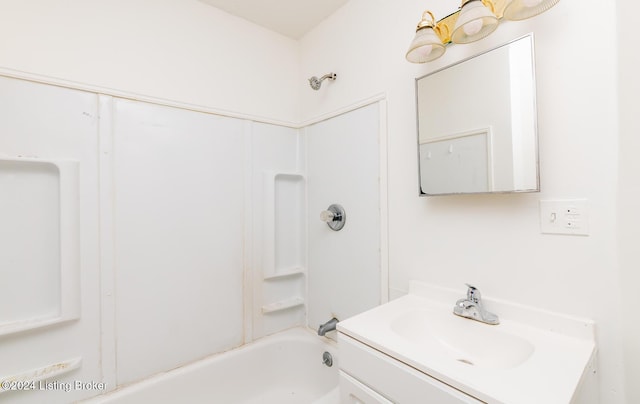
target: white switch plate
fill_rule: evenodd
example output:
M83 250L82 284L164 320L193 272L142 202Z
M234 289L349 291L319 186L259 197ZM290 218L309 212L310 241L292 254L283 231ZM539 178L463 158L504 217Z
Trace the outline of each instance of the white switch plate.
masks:
M589 235L588 208L586 199L578 199L574 200L540 200L541 233L548 234L583 235Z

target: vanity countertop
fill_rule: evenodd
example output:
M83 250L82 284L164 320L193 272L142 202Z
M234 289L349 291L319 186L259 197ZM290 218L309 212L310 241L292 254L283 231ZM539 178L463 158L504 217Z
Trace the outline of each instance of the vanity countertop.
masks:
M485 307L500 316L500 325L491 325L456 316L452 312L453 305L464 293L417 282L411 282L410 294L338 323L339 332L392 357L436 379L483 401L494 403L550 404L571 402L585 373L592 370L596 349L593 322L524 306L485 298Z

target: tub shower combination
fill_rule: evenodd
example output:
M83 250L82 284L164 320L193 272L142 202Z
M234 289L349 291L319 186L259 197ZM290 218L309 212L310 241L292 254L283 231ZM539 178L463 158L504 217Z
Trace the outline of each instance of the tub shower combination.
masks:
M125 220L118 220L134 212L140 215L137 179L129 179L128 164L138 165L133 149L139 144L154 148L155 130L160 127L172 140L196 126L220 134L215 137L199 133L187 147L192 155L199 150L207 151L197 155L210 162L210 150L222 150L231 147L240 155L260 148L273 128L256 124L252 127L231 117L214 117L194 111L130 100L102 94L0 77L5 94L23 94L25 102L17 106L15 116L32 109L32 100L46 100L35 113L62 117L56 124L61 133L72 132L88 143L77 150L74 142L65 153L53 149L54 158L0 155L1 186L17 200L2 218L6 228L19 228L22 232L11 232L4 245L21 258L35 258L30 270L14 264L9 275L15 284L2 290L5 301L11 302L11 310L1 316L0 335L43 329L32 333L34 346L53 347L58 336L50 338L46 331L58 332L73 341L83 340L82 346L67 344L65 349L41 359L45 366L24 370L20 358L3 363L1 379L43 381L72 380L99 381L103 388L67 396L38 392L27 395L6 391L6 396L27 403L41 402L38 393L57 403L112 404L142 403L335 404L340 403L337 344L330 338L339 320L331 317L362 310L361 304L350 307L349 300L339 302L344 313L334 314L325 300L316 299L314 308L324 319L317 331L302 325L318 321L309 314L307 244L315 240L307 234L307 174L294 169L298 157L292 156L283 171L275 171L273 167L283 165L280 154L267 150L246 168L233 157L219 166L250 170L257 200L242 207L263 228L251 233L238 224L233 231L251 236L252 252L262 260L255 270L255 285L240 285L226 293L235 303L233 341L214 342L218 331L194 327L186 338L166 338L145 351L136 349L160 322L165 329L172 329L196 300L179 305L168 319L142 325L133 314L136 310L146 313L163 308L136 305L138 300L165 302L156 292L170 288L177 271L140 295L124 275L115 278L116 266L108 252L103 258L97 253L102 245L109 252L130 244ZM315 125L306 138L324 144L326 132L341 134L353 125L375 148L377 137L367 136L378 131L378 114L383 108L375 102L355 109L353 118L342 114ZM97 316L80 316L86 294L81 294L81 235L92 234L87 261L105 262L104 270L89 283L89 290L103 295L93 294ZM154 251L144 250L120 259L121 274L146 275L146 267L154 267ZM319 215L331 232L343 229L347 214L340 204L332 204ZM301 142L287 129L276 133L286 146L302 153ZM109 179L83 199L86 184L95 184L97 173L81 167L99 168ZM238 241L220 261L220 266L244 258ZM183 347L197 338L198 348L179 356L164 355L168 348ZM95 223L78 214L82 211L95 214L106 223L103 234L93 227ZM239 345L248 329L255 339L250 343L205 357L206 353ZM50 112L63 105L66 110L72 103L78 113L72 117ZM337 76L332 73L309 81L314 90L325 80L334 81ZM82 338L101 326L107 338L96 340ZM202 281L197 264L184 269L192 280ZM93 151L97 124L100 156L110 156L98 161ZM251 142L242 143L235 132L241 128L251 135ZM89 319L80 331L65 325L85 318ZM15 120L16 139L22 138L22 120ZM241 286L259 289L259 298L242 300L254 292ZM151 236L151 232L136 222L131 228ZM238 187L229 180L224 191L236 191ZM161 190L153 189L148 198L164 193L164 181ZM209 203L218 200L217 191L208 193ZM186 189L198 196L199 183ZM29 281L34 277L47 280L34 285ZM368 236L377 243L374 232L364 229ZM201 162L194 159L184 174ZM37 236L39 255L32 254ZM147 163L149 170L165 161ZM119 195L118 203L98 203L113 200L115 194ZM238 280L229 276L216 284ZM13 295L9 292L23 289L31 291ZM146 220L160 219L151 211ZM237 315L245 308L244 324ZM140 258L146 265L133 265ZM209 255L198 263L216 258ZM181 250L173 258L187 254ZM122 223L116 232L114 222ZM372 281L371 290L379 290ZM142 179L146 172L136 172Z

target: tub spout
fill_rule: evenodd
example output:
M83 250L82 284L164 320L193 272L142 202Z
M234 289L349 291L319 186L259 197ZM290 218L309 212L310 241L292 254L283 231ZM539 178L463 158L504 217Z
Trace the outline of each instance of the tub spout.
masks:
M332 319L325 323L320 325L318 329L318 335L320 336L324 336L327 332L332 331L336 329L336 326L339 321L338 319L334 318L332 318Z

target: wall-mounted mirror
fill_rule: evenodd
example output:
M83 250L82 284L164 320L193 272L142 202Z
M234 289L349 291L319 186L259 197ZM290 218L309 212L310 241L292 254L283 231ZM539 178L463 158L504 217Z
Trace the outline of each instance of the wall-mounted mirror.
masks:
M477 193L532 192L539 191L539 181L533 46L533 35L528 35L504 45L416 79L420 196Z

